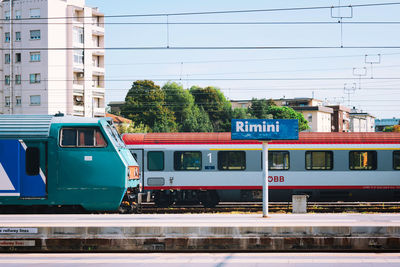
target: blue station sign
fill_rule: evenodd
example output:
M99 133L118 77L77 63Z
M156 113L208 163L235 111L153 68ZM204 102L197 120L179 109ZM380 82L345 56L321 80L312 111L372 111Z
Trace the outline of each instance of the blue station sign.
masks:
M298 140L298 119L234 119L231 123L231 139L234 140Z

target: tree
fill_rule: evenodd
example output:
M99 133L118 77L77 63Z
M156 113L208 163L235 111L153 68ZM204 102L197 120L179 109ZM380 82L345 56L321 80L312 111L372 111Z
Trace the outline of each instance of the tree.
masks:
M125 99L125 103L121 108L121 114L125 117L131 119L134 123L138 125L142 124L149 127L153 131L166 131L173 132L177 130L177 126L175 120L174 113L165 106L165 92L157 85L155 85L153 81L145 80L139 80L134 82L131 88L128 92Z
M269 106L268 110L268 114L272 114L273 119L298 119L299 123L299 131L303 131L309 129L308 122L304 117L302 113L297 112L291 108L286 106Z
M183 132L207 132L212 131L212 126L207 114L204 110L199 108L195 103L194 96L188 91L190 90L185 90L182 86L176 83L167 83L161 88L165 93L165 100L167 105L174 113L176 118L176 122L178 126L178 131Z
M133 122L129 124L128 123L124 123L116 125L116 128L120 134L127 133L146 133L150 131L149 127L142 124L137 125Z
M232 115L232 119L250 119L254 118L249 111L248 108L235 108L233 111Z
M248 109L249 113L255 118L262 119L272 119L272 117L270 113L269 112L269 107L272 106L276 106L272 99L267 100L265 99L261 99L259 100L254 98L251 100L251 104L249 108Z
M232 115L232 109L231 104L225 97L221 91L217 88L213 87L209 87L203 88L194 86L190 89L190 93L194 96L195 102L198 106L203 108L208 115L213 127L213 132L230 131L230 127Z

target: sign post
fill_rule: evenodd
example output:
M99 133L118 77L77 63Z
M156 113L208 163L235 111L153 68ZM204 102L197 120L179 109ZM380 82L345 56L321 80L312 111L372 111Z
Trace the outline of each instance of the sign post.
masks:
M262 147L262 154L263 162L262 160L263 176L262 190L263 204L263 217L268 217L268 170L268 142L266 141L264 141Z
M298 140L298 119L281 120L265 119L240 119L238 120L232 120L231 125L231 140L258 140L263 141L262 150L262 166L263 170L262 174L263 202L263 217L268 217L268 141L273 140Z

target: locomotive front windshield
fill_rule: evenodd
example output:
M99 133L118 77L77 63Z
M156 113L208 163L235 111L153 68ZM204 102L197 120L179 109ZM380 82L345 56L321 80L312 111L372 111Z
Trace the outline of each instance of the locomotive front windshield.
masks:
M106 131L112 142L118 147L125 147L125 145L119 134L114 126L115 125L109 125L109 123L106 127Z

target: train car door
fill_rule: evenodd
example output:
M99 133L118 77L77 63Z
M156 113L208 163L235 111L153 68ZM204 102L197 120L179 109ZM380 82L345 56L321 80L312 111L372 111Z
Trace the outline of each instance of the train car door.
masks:
M144 184L144 159L143 161L144 154L144 150L142 149L130 149L130 151L133 157L134 157L138 164L140 169L140 180L143 186Z
M32 141L26 142L20 141L20 176L20 198L43 198L47 197L47 168L46 170L47 162L47 142L41 141Z

